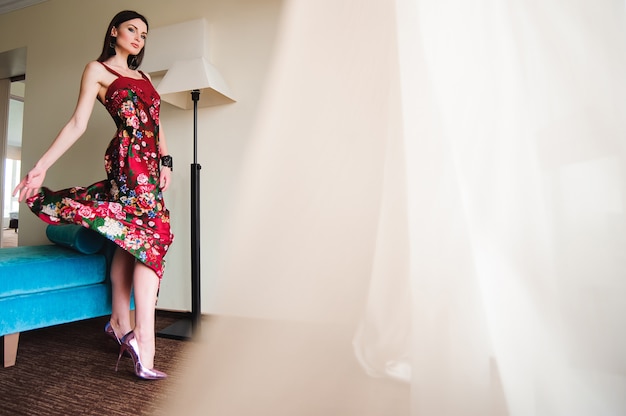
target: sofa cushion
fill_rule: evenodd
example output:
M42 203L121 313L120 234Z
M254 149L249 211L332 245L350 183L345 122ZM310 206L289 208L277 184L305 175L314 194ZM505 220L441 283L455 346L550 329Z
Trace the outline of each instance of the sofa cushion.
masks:
M105 283L99 284L19 296L5 297L0 297L0 336L13 333L26 331L39 328L107 315L111 313L111 294L110 287Z
M106 257L101 254L82 254L74 250L56 245L43 245L39 246L29 246L13 247L0 249L0 297L12 296L89 285L102 282L106 279Z
M46 229L46 235L50 241L59 245L70 248L85 254L93 254L100 251L107 239L96 232L76 224L63 224L61 225L48 225Z

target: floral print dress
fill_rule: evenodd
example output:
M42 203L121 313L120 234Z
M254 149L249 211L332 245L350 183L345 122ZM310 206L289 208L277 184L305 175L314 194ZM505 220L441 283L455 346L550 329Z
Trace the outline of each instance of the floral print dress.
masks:
M117 126L117 132L106 150L104 164L108 179L85 187L77 187L56 191L43 187L40 192L27 200L29 208L44 221L51 224L72 223L81 225L102 234L152 269L160 279L163 275L164 257L173 239L170 229L169 212L165 206L163 196L159 186L160 169L159 134L159 120L160 98L149 79L141 72L143 79L136 79L123 76L102 63L105 68L117 77L108 88L104 104Z

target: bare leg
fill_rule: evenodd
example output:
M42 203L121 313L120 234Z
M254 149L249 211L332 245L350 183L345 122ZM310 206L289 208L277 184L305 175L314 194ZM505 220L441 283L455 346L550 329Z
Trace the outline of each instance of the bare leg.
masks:
M130 304L131 292L135 262L135 258L130 254L121 248L117 248L114 254L111 266L112 300L112 305L111 324L118 337L120 338L132 330L130 314Z
M142 364L148 369L154 368L155 342L155 309L159 284L159 279L154 271L141 262L137 261L134 267L134 277L133 281L134 285L135 311L135 325L134 332L139 348L139 354Z

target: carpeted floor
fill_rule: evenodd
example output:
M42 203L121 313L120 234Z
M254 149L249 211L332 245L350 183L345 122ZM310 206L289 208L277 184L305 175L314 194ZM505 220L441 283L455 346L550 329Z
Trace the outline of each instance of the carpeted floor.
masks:
M205 316L200 334L201 342L188 342L157 338L156 367L168 373L170 377L161 381L142 381L133 374L131 358L123 357L119 373L114 371L118 350L117 344L102 333L107 317L27 332L21 335L16 367L0 368L0 416L65 415L119 416L123 415L186 416L409 416L410 385L383 378L368 377L357 361L352 345L353 329L351 325L320 324L218 316ZM178 316L158 313L156 328L160 330L175 321Z
M0 416L39 415L53 416L58 415L144 415L154 413L156 404L168 399L169 387L180 378L185 357L185 342L157 337L155 366L169 374L168 379L159 381L144 381L137 378L132 371L132 360L125 355L122 359L118 373L114 371L119 349L114 341L104 335L103 328L108 318L104 317L27 332L20 335L17 363L14 367L0 368ZM157 331L175 321L176 315L158 312L156 327Z

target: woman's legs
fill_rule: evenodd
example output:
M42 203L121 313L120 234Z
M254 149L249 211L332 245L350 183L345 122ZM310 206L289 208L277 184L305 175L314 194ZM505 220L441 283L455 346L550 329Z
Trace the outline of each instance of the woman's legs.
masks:
M111 323L117 335L121 337L133 330L139 347L139 355L145 368L152 369L154 360L155 348L155 309L159 284L159 279L155 272L144 264L136 260L133 255L118 247L114 254L111 266L112 298L112 306ZM130 315L130 302L131 290L134 286L135 316L135 327L131 328Z
M155 309L159 284L159 279L154 271L141 262L137 261L134 266L134 274L133 278L135 306L135 325L134 332L139 348L139 355L142 363L145 368L150 369L154 368L155 340Z
M133 282L133 275L135 264L135 259L131 254L120 248L116 248L112 261L110 274L112 287L112 305L111 324L116 334L120 338L132 330L130 318L130 304L131 290Z

